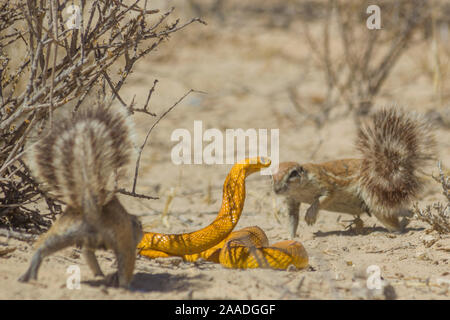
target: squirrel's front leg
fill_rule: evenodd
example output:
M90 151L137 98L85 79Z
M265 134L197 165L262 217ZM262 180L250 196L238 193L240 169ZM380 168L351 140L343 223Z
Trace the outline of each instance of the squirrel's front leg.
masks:
M298 227L299 219L299 213L300 205L301 203L291 198L287 198L287 205L289 220L289 228L291 239L292 239L296 236L296 232Z
M112 275L113 276L109 280L107 276L107 282L109 285L118 286L124 288L129 288L131 280L132 280L136 257L136 244L133 240L130 235L129 241L123 239L123 241L116 243L115 254L117 261L118 269L116 273Z
M308 225L312 225L316 222L318 215L319 210L322 208L326 207L327 204L332 201L332 198L330 194L325 194L327 195L322 195L317 198L316 199L310 206L307 210L306 214L305 215L305 220Z
M90 248L84 247L82 252L85 259L89 267L93 273L95 277L104 277L104 275L99 265L97 258L96 258L94 250Z

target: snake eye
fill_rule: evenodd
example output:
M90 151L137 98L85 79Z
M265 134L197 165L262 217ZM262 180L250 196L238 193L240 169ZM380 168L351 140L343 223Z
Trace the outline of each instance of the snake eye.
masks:
M260 157L260 162L264 165L265 165L270 163L270 159L267 157Z

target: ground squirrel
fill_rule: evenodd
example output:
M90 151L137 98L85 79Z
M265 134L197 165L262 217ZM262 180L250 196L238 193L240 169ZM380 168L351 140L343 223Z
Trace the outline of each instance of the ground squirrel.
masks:
M289 229L292 239L295 235L298 225L300 203L310 204L304 219L308 225L314 224L320 209L350 214L356 216L355 222L362 226L362 220L358 217L363 213L372 214L390 231L402 231L408 222L406 217L412 215L407 207L420 191L422 183L418 173L430 159L434 159L435 140L428 122L417 114L391 108L376 112L369 121L360 127L356 145L362 155L362 159L345 159L315 164L311 163L303 164L292 162L281 163L277 172L272 176L274 193L285 196L289 215Z
M71 245L81 246L83 254L95 276L103 276L95 255L95 249L112 249L117 257L118 271L111 279L122 287L128 287L133 275L136 256L136 248L143 235L141 224L136 216L128 214L115 195L117 181L124 173L124 168L129 162L136 149L132 140L132 127L127 116L124 112L100 105L78 111L72 119L65 119L55 124L52 132L35 145L29 155L29 164L33 175L61 200L67 204L67 208L47 233L38 242L38 248L31 261L29 269L18 280L26 283L30 278L36 279L41 262L46 256Z

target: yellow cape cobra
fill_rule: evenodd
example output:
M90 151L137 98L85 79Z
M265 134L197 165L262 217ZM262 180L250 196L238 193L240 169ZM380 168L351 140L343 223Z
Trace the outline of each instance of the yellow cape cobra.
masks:
M151 258L179 256L188 261L194 261L200 258L219 263L228 268L264 268L285 269L292 265L299 269L306 267L308 263L308 257L306 251L301 243L289 240L279 242L270 246L266 234L258 227L249 227L233 232L232 231L238 222L241 215L245 199L245 179L251 174L269 166L271 162L268 158L258 157L259 158L246 159L242 162L235 164L230 171L224 183L222 206L215 220L209 225L195 232L180 234L145 233L141 242L138 246L141 255Z

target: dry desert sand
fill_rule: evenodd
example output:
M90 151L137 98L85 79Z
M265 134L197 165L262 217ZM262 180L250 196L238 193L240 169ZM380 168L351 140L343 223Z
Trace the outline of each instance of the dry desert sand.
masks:
M306 105L323 91L323 78L312 63L311 54L299 32L300 26L294 23L288 28L266 27L263 22L248 20L238 27L207 18L209 25L192 25L184 32L174 34L169 42L144 61L140 62L121 94L123 99L130 102L134 95L138 105L143 105L154 79L160 80L150 103L150 109L159 115L190 89L202 90L207 94L192 93L165 118L152 133L143 155L138 185L138 192L160 196L159 200L146 200L120 196L126 209L140 217L147 230L170 233L189 232L208 225L219 211L223 182L231 165L174 165L171 160L171 149L177 143L170 140L171 134L176 128L185 128L192 132L194 120L202 120L204 129L263 128L280 130L280 161L320 161L359 156L353 145L357 127L351 117L331 121L319 129L301 117L290 101L287 88L295 84L301 85L301 93ZM28 266L33 253L33 244L0 235L0 249L15 248L13 252L0 256L0 299L350 299L391 298L395 296L399 299L449 299L450 267L450 237L426 232L429 225L413 220L404 234L389 234L373 217L363 216L365 227L363 234L357 234L345 228L351 216L322 211L316 224L308 227L302 218L296 239L302 242L310 257L310 268L298 271L252 270L231 270L209 262L187 263L178 258L149 260L142 257L138 258L131 290L106 287L101 280L94 279L77 248L67 248L44 260L37 281L24 284L16 281ZM432 83L419 66L418 57L427 60L426 47L418 45L406 52L394 69L376 102L376 107L396 102L411 110L426 112L434 107ZM271 190L271 182L269 176L253 175L247 179L247 199L238 227L258 225L267 233L270 242L288 239L287 218ZM382 276L392 287L384 293L374 293L366 288L367 267L371 265L379 266ZM440 158L445 166L450 167L450 131L437 126ZM436 201L444 201L439 184L431 181L420 198L419 206L423 207ZM70 290L66 287L67 267L77 264L81 270L81 290ZM135 117L138 138L141 142L154 119L139 115ZM99 261L105 273L116 271L112 252L98 252ZM175 194L166 216L161 216L170 192ZM177 12L184 17L191 13L181 5ZM427 172L436 172L436 168L430 168ZM302 217L306 209L304 205L301 210Z

